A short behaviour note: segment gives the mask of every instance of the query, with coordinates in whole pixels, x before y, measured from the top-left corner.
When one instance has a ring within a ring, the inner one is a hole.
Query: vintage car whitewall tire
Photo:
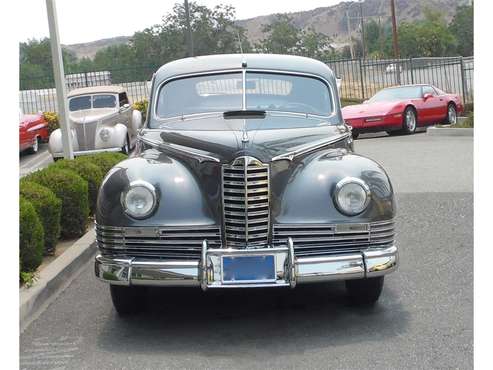
[[[384,282],[384,276],[377,277],[363,279],[346,280],[345,284],[348,295],[350,299],[353,303],[365,305],[369,305],[373,304],[377,302],[381,294],[383,288]]]
[[[36,136],[33,141],[33,143],[31,147],[26,151],[31,154],[36,154],[38,152],[39,148],[40,137],[38,136]]]
[[[120,315],[128,315],[133,314],[139,312],[143,310],[145,306],[145,301],[146,287],[123,286],[115,285],[110,285],[110,289],[112,301],[115,309]]]

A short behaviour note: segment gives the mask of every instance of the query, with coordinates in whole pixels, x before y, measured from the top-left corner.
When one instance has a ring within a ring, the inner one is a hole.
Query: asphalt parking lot
[[[203,292],[193,289],[153,289],[148,298],[148,309],[142,314],[126,319],[119,318],[112,307],[108,287],[94,278],[91,263],[20,337],[20,369],[124,369],[199,368],[218,369],[249,368],[362,369],[366,368],[401,369],[472,369],[473,362],[473,137],[436,137],[417,134],[412,136],[380,137],[376,135],[363,136],[354,143],[358,152],[373,158],[384,166],[392,179],[398,205],[397,240],[400,250],[400,269],[388,276],[381,299],[374,308],[353,307],[346,300],[342,283],[298,287],[294,290],[256,290]]]
[[[22,177],[32,172],[42,168],[46,167],[53,162],[51,155],[48,150],[48,143],[41,143],[39,146],[39,151],[35,154],[29,154],[26,152],[19,153],[19,176]]]

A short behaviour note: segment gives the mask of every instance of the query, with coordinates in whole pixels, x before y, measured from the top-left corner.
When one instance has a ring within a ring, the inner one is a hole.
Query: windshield
[[[407,87],[391,88],[382,90],[376,94],[370,99],[368,101],[369,103],[385,101],[391,101],[411,99],[417,99],[422,97],[422,93],[421,86],[405,86]]]
[[[69,102],[69,111],[75,111],[82,110],[94,108],[116,108],[116,96],[108,94],[99,94],[97,95],[91,95],[79,96],[71,98]]]
[[[170,81],[163,86],[158,93],[156,112],[158,117],[162,119],[197,113],[218,112],[225,112],[243,109],[243,78],[241,72],[191,77]],[[304,113],[326,116],[332,112],[332,103],[330,91],[324,82],[316,78],[276,73],[268,73],[246,72],[245,93],[246,109],[272,111]]]

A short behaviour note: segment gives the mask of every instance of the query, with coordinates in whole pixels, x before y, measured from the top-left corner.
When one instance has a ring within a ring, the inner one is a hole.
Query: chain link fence
[[[376,59],[350,59],[325,61],[327,65],[331,67],[337,77],[342,79],[340,99],[360,101],[367,99],[383,88],[397,85],[426,83],[431,84],[447,92],[460,95],[465,103],[472,103],[474,99],[474,86],[473,82],[474,62],[473,57],[448,57],[442,58]],[[138,66],[138,67],[100,71],[91,71],[67,74],[66,79],[68,92],[75,88],[112,84],[123,86],[127,91],[132,102],[148,98],[150,90],[150,81],[153,73],[157,70],[157,66]],[[20,81],[21,88],[19,95],[20,106],[24,113],[32,113],[42,111],[57,111],[56,92],[52,76],[41,76],[38,78]]]

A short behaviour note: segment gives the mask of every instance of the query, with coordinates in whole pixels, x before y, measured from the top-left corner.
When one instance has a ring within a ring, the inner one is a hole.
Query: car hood
[[[377,103],[369,103],[354,105],[347,106],[342,109],[342,114],[344,119],[352,119],[366,117],[380,116],[385,115],[389,113],[394,109],[401,105],[401,102],[379,102]]]
[[[185,126],[191,129],[179,130],[170,130],[171,126],[162,130],[144,130],[141,137],[143,142],[152,142],[162,144],[164,148],[169,147],[183,151],[192,150],[195,154],[210,156],[218,159],[222,162],[229,162],[239,156],[253,156],[264,162],[268,162],[277,157],[324,143],[332,140],[335,145],[347,145],[346,137],[349,131],[345,125],[330,124],[327,120],[321,118],[285,116],[267,116],[262,119],[225,119],[221,116],[210,119],[205,122],[199,118],[190,120]],[[210,130],[200,129],[200,125],[206,125]]]
[[[95,109],[90,109],[75,111],[69,113],[70,120],[75,123],[83,124],[84,123],[91,123],[111,116],[117,114],[119,108],[99,108]]]

